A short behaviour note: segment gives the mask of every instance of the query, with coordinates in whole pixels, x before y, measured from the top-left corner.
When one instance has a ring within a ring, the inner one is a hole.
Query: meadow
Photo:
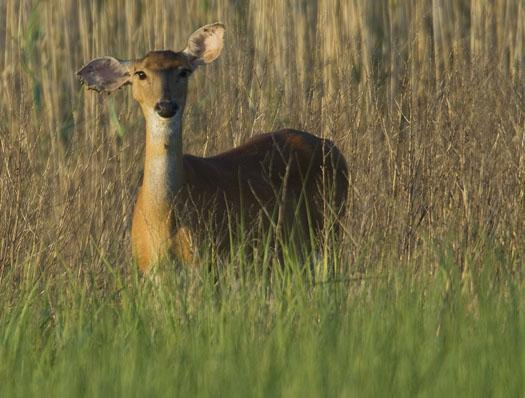
[[[524,396],[525,385],[525,275],[525,4],[520,0],[264,0],[192,0],[187,2],[162,0],[0,0],[0,396],[427,396]],[[219,60],[192,75],[184,121],[184,151],[201,156],[212,155],[246,141],[250,136],[284,127],[303,129],[335,141],[348,161],[350,189],[342,239],[335,247],[327,238],[314,278],[307,278],[291,256],[284,267],[269,272],[271,255],[247,256],[241,241],[220,261],[210,255],[197,270],[175,267],[157,285],[139,275],[132,261],[129,240],[130,218],[143,164],[144,120],[127,87],[110,96],[98,96],[82,89],[74,73],[94,56],[110,55],[124,59],[142,57],[149,49],[183,49],[188,35],[201,25],[217,21],[226,23],[225,47]]]

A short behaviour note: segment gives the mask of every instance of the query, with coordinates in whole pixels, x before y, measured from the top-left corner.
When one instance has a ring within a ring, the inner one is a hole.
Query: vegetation
[[[147,1],[3,0],[0,4],[0,394],[4,396],[53,395],[306,396],[389,395],[524,395],[525,348],[523,263],[525,259],[525,8],[521,0],[381,0],[253,1],[241,0]],[[142,166],[143,118],[126,89],[106,98],[83,91],[74,72],[95,55],[135,58],[154,48],[182,49],[189,34],[198,26],[221,19],[227,26],[226,46],[220,60],[192,76],[185,121],[185,151],[206,156],[237,145],[256,133],[287,126],[333,138],[346,156],[350,172],[350,188],[343,240],[334,250],[324,250],[314,279],[306,277],[290,257],[286,268],[269,271],[267,251],[248,259],[240,242],[225,259],[205,258],[200,269],[167,268],[159,284],[138,276],[129,256],[129,220]]]

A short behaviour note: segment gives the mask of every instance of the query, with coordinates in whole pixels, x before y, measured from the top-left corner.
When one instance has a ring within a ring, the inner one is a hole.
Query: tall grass
[[[435,275],[415,274],[410,270],[399,271],[390,277],[307,286],[299,275],[291,275],[285,284],[275,284],[270,295],[259,279],[240,280],[228,270],[218,286],[207,272],[171,274],[160,288],[133,278],[124,280],[116,273],[108,271],[106,292],[95,290],[87,283],[67,275],[20,281],[4,280],[0,297],[3,307],[0,330],[0,393],[5,396],[283,396],[423,395],[520,396],[523,392],[523,307],[522,285],[507,272],[500,273],[500,282],[494,282],[492,267],[505,264],[495,257],[487,259],[486,266],[473,280],[475,295],[463,293],[453,261],[444,254]]]
[[[468,393],[523,394],[522,266],[525,256],[525,5],[520,0],[446,0],[188,1],[145,1],[3,0],[0,5],[0,393],[10,395],[47,394],[144,394],[165,393],[216,395],[347,395],[353,393]],[[260,266],[230,255],[219,275],[203,270],[172,272],[159,291],[136,276],[130,259],[129,230],[131,209],[142,166],[144,123],[126,88],[108,98],[83,92],[74,73],[93,56],[139,57],[152,48],[182,49],[189,34],[202,24],[219,20],[227,24],[226,45],[219,61],[192,75],[184,132],[185,152],[208,156],[238,144],[257,133],[283,127],[300,128],[333,139],[345,154],[350,172],[349,214],[343,223],[344,237],[337,254],[338,274],[317,280],[313,286],[298,275],[263,275],[239,272]]]

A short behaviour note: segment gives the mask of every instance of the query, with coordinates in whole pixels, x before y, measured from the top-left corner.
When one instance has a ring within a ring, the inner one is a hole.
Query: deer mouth
[[[167,119],[171,118],[178,112],[179,108],[179,107],[175,102],[171,101],[160,101],[155,105],[154,110],[157,114],[163,118]]]

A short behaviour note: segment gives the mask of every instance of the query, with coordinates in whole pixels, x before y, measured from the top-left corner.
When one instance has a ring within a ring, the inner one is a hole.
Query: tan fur
[[[138,101],[143,111],[153,109],[155,105],[160,98],[170,98],[179,104],[182,108],[185,106],[188,82],[188,79],[176,79],[179,72],[185,69],[191,69],[188,59],[184,54],[170,51],[154,51],[148,53],[145,57],[135,62],[131,73],[133,74],[138,71],[144,71],[148,77],[146,80],[141,80],[135,77],[132,86],[133,98]]]
[[[193,244],[192,234],[190,230],[183,226],[178,228],[174,235],[172,239],[173,248],[173,252],[176,258],[177,258],[183,263],[189,265],[195,265],[195,250]]]

